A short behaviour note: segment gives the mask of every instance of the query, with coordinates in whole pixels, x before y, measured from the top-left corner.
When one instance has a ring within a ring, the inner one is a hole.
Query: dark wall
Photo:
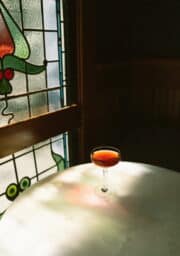
[[[157,0],[131,0],[121,1],[117,0],[105,1],[99,0],[96,2],[97,6],[97,59],[98,63],[102,63],[117,62],[123,58],[151,56],[159,56],[180,57],[180,1],[176,0],[167,1]]]
[[[96,52],[97,74],[97,90],[100,98],[99,111],[102,113],[100,126],[99,142],[110,143],[121,148],[124,160],[150,163],[162,166],[176,170],[180,170],[180,161],[179,157],[180,147],[180,59],[180,2],[175,0],[169,1],[148,0],[124,1],[119,1],[115,0],[107,1],[98,0],[96,3]]]

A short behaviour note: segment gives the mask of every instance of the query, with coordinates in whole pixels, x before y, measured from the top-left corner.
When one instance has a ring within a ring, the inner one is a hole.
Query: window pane
[[[43,0],[44,17],[44,21],[45,29],[57,29],[57,19],[55,14],[56,12],[56,2],[51,0],[52,1],[48,0]]]
[[[46,56],[47,60],[58,60],[58,49],[57,44],[58,46],[57,41],[57,33],[53,32],[46,32],[45,35],[46,51]]]
[[[48,87],[58,86],[60,84],[59,77],[59,63],[57,62],[53,63],[48,63],[47,68],[47,73]]]
[[[49,106],[49,111],[53,111],[58,110],[61,106],[59,98],[60,98],[60,90],[56,90],[54,91],[48,92]]]
[[[4,192],[5,192],[6,188],[10,183],[14,183],[15,182],[16,184],[16,179],[14,167],[13,162],[12,160],[4,164],[1,164],[0,167],[0,194]]]
[[[67,143],[67,133],[64,133],[49,139],[41,142],[31,147],[29,147],[14,154],[12,159],[11,155],[5,158],[1,159],[0,166],[0,202],[3,201],[3,205],[9,205],[9,200],[5,194],[8,186],[13,183],[18,186],[18,194],[23,192],[19,190],[19,187],[22,181],[27,178],[30,180],[30,184],[33,184],[39,180],[55,172],[64,170],[68,166],[69,162],[68,150]],[[6,208],[0,207],[0,214]]]
[[[23,178],[25,176],[31,177],[35,175],[36,173],[35,164],[34,160],[33,153],[28,153],[22,156],[17,158],[16,161],[16,165],[18,172],[19,179]]]
[[[41,5],[41,1],[29,0],[22,0],[23,16],[23,22],[24,28],[33,29],[42,29],[42,22]]]
[[[19,97],[21,98],[11,99],[8,101],[9,106],[7,111],[10,112],[16,113],[15,114],[13,121],[14,122],[20,121],[24,119],[27,119],[29,117],[28,102],[27,97]]]
[[[12,95],[20,93],[25,93],[27,91],[26,84],[26,75],[17,71],[16,70],[14,78],[11,82],[13,89],[13,91]]]
[[[38,65],[42,65],[43,62],[45,58],[44,57],[43,40],[43,32],[31,31],[26,31],[25,34],[30,46],[31,52],[30,56],[28,60],[28,62]]]
[[[11,40],[10,48],[11,52],[7,52],[9,59],[0,67],[9,93],[2,93],[2,78],[0,78],[0,126],[7,125],[12,112],[14,117],[11,123],[21,121],[33,116],[37,116],[43,113],[59,109],[64,106],[63,100],[66,99],[66,91],[62,86],[66,83],[65,64],[65,58],[62,49],[65,50],[64,43],[63,21],[62,1],[50,0],[44,0],[40,1],[32,0],[3,0],[5,6],[7,15],[1,15],[1,26],[4,27]],[[8,156],[0,159],[0,213],[6,209],[9,205],[11,200],[14,200],[16,196],[24,190],[23,184],[29,185],[34,183],[52,173],[63,170],[69,165],[68,140],[68,135],[65,133],[49,139]],[[10,70],[10,78],[4,76],[4,73],[9,64],[14,71],[14,75]],[[9,116],[3,116],[2,111],[8,104],[5,113],[9,113]],[[0,51],[1,57],[6,55],[2,55],[2,40],[0,40]],[[58,45],[58,38],[61,39],[61,45]],[[8,45],[9,39],[4,43]],[[13,187],[9,190],[10,183]],[[59,6],[62,6],[59,14]],[[12,192],[17,194],[12,196]],[[58,89],[52,87],[59,87]],[[11,19],[12,14],[13,20]]]
[[[35,116],[40,114],[43,113],[47,112],[47,94],[45,93],[37,93],[39,94],[31,95],[30,98],[31,112],[32,116]]]
[[[20,9],[20,5],[19,0],[4,0],[3,3],[4,3],[6,7],[9,11],[16,22],[20,27],[21,28],[22,28],[21,17]]]
[[[35,75],[28,75],[28,81],[29,91],[35,91],[40,90],[46,88],[46,81],[45,72],[42,72],[42,73]]]

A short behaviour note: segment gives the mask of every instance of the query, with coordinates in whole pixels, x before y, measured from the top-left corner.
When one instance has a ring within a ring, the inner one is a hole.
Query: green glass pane
[[[33,153],[27,153],[27,154],[17,158],[16,160],[16,164],[18,173],[19,180],[20,179],[26,176],[31,177],[33,177],[36,173],[35,169],[35,165],[34,160]]]
[[[46,83],[45,72],[42,72],[42,73],[34,75],[28,75],[29,91],[36,91],[42,89],[44,89],[46,87]]]
[[[49,105],[49,109],[50,111],[54,111],[60,109],[61,106],[60,101],[60,90],[54,90],[56,91],[52,91],[48,92]]]
[[[50,145],[46,145],[48,146],[45,146],[39,149],[35,150],[36,160],[37,162],[38,172],[44,171],[49,168],[54,166],[55,164],[54,160],[53,159],[51,154],[51,150]]]
[[[30,96],[30,101],[32,116],[34,116],[44,113],[48,111],[47,104],[47,94],[45,93],[38,93]]]
[[[11,121],[14,122],[15,122],[23,120],[28,118],[29,116],[28,106],[28,102],[27,97],[19,97],[21,98],[12,99],[8,100],[9,107],[8,108],[6,112],[8,113],[9,112],[13,112],[15,115],[13,120]]]
[[[22,0],[23,16],[24,28],[35,29],[42,29],[42,22],[41,5],[41,1],[29,0]]]
[[[11,83],[13,90],[11,95],[22,93],[25,93],[26,91],[26,78],[25,74],[19,72],[15,72],[15,74],[13,80],[11,80]]]
[[[14,168],[13,162],[11,161],[8,162],[2,165],[0,165],[0,194],[5,192],[5,191],[7,187],[10,183],[16,182],[16,178]]]
[[[21,16],[20,9],[20,5],[19,0],[4,0],[3,2],[6,7],[13,18],[16,22],[21,29],[22,27]]]
[[[43,34],[42,32],[32,31],[26,31],[25,34],[28,41],[30,45],[31,53],[30,58],[29,56],[28,62],[31,63],[38,65],[42,65],[42,64],[44,60],[44,56],[43,41]]]
[[[56,10],[56,1],[54,0],[48,1],[50,0],[43,0],[44,19],[44,23],[45,29],[57,29],[57,25]]]

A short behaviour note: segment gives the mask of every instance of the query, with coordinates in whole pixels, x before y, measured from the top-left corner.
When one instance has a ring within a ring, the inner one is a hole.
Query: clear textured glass
[[[33,29],[42,29],[42,20],[41,5],[41,1],[29,0],[22,0],[23,18],[23,22],[24,28]]]
[[[26,176],[31,177],[35,176],[36,174],[35,164],[34,160],[33,153],[28,153],[22,156],[17,158],[16,161],[16,165],[18,173],[18,175],[19,179],[20,179]]]
[[[60,101],[60,90],[56,90],[48,92],[49,106],[49,111],[54,111],[60,109],[61,106]]]
[[[55,30],[57,29],[57,25],[56,10],[56,1],[54,0],[43,0],[44,19],[44,23],[45,29],[50,29]]]
[[[40,65],[42,65],[45,58],[44,57],[43,39],[43,32],[37,31],[27,31],[26,30],[25,35],[29,43],[30,47],[30,49],[31,53],[29,58],[28,61],[29,62],[33,64]]]
[[[47,177],[52,174],[57,173],[57,167],[54,167],[45,172],[40,174],[39,176],[39,180],[41,180],[45,178],[46,177]]]
[[[53,32],[45,32],[45,36],[46,52],[46,56],[47,60],[58,60],[58,46],[57,37],[57,33]]]
[[[54,166],[55,164],[55,162],[52,157],[51,153],[51,149],[50,145],[45,145],[47,146],[44,146],[40,148],[35,150],[35,153],[37,162],[38,172],[41,172],[47,170],[49,168]]]
[[[52,148],[55,153],[60,154],[63,158],[64,156],[64,145],[63,140],[58,140],[53,142],[52,143]]]
[[[13,88],[12,96],[13,95],[21,93],[25,93],[27,91],[26,84],[26,75],[23,73],[22,73],[15,71],[15,74],[13,80],[12,79],[11,84]]]
[[[61,85],[60,84],[59,75],[59,63],[57,62],[53,62],[55,63],[48,63],[47,68],[47,73],[48,87],[52,87]]]
[[[10,183],[16,183],[16,178],[14,168],[13,161],[10,161],[1,165],[0,166],[0,194],[4,192],[5,192],[5,191],[7,187]]]
[[[28,75],[28,81],[29,91],[35,91],[40,90],[46,88],[46,84],[45,71],[42,72],[42,73],[34,75]]]
[[[30,95],[30,99],[31,111],[32,116],[36,116],[40,114],[45,113],[48,111],[47,97],[47,93],[36,93],[38,94]]]
[[[18,0],[4,0],[3,2],[6,7],[13,18],[16,22],[21,29],[22,27],[21,17],[20,8],[20,1]]]
[[[11,202],[8,200],[7,199],[5,196],[5,195],[1,196],[0,197],[0,213],[1,213],[10,206]]]
[[[28,102],[27,97],[21,97],[17,98],[8,100],[9,107],[8,108],[6,112],[6,113],[11,112],[15,113],[14,120],[13,118],[12,122],[17,122],[25,119],[29,117]]]

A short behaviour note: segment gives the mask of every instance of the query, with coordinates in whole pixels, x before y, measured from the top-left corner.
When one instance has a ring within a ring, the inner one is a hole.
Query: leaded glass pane
[[[0,4],[0,9],[2,13],[0,17],[0,34],[2,29],[6,32],[0,38],[0,56],[1,60],[0,65],[0,126],[7,125],[10,118],[1,114],[7,106],[6,113],[13,112],[14,117],[11,123],[16,122],[51,111],[57,110],[66,105],[66,87],[65,60],[64,56],[65,52],[64,41],[64,29],[62,5],[62,1],[50,0],[3,0]],[[49,139],[15,153],[0,160],[0,213],[4,211],[15,198],[29,186],[34,183],[52,173],[64,170],[69,164],[68,139],[68,134],[66,133]],[[59,13],[59,6],[61,8]]]
[[[48,92],[49,106],[49,111],[53,111],[58,110],[61,106],[59,99],[60,95],[60,91],[59,90],[55,90],[55,91]]]
[[[57,33],[55,32],[46,32],[45,35],[46,51],[46,56],[47,60],[58,60],[58,48]]]
[[[44,16],[44,23],[45,29],[54,30],[58,29],[57,28],[57,20],[56,15],[54,15],[56,12],[56,2],[54,1],[47,0],[43,0]]]
[[[41,1],[29,0],[22,0],[23,16],[23,25],[25,29],[42,29],[42,20],[41,5]]]
[[[16,184],[16,177],[14,167],[13,161],[12,160],[5,163],[0,165],[0,194],[5,192],[7,187],[10,183],[14,183],[15,182]]]
[[[43,89],[47,88],[46,87],[46,81],[45,72],[42,72],[42,73],[35,75],[28,75],[28,81],[29,91],[35,91]],[[47,102],[44,103],[47,104]]]
[[[24,191],[22,189],[23,180],[27,178],[30,182],[30,184],[34,184],[39,180],[49,175],[58,171],[63,171],[68,165],[69,158],[68,154],[67,141],[67,133],[65,133],[41,142],[33,146],[17,152],[12,156],[8,156],[5,158],[1,159],[0,166],[0,202],[4,202],[0,207],[0,213],[6,208],[3,207],[9,206],[11,200],[13,201],[17,195]],[[13,186],[15,185],[17,189],[17,194],[13,197],[11,199],[7,198],[7,188],[12,185]]]
[[[0,196],[0,213],[1,213],[10,206],[11,202],[8,200],[7,200],[5,196]]]
[[[60,84],[59,77],[59,63],[57,62],[53,62],[55,63],[48,63],[47,68],[47,73],[48,87],[52,87],[57,86]]]
[[[31,177],[35,175],[36,175],[36,171],[35,166],[33,153],[32,152],[30,153],[26,153],[26,154],[22,156],[17,158],[16,161],[16,166],[18,171],[18,175],[19,179],[20,179],[26,176]]]
[[[44,60],[44,56],[43,39],[43,32],[39,31],[26,31],[25,34],[30,46],[31,53],[29,58],[28,61],[29,62],[38,65],[42,65],[42,63]]]
[[[39,180],[41,180],[48,176],[57,172],[57,168],[55,167],[54,167],[50,169],[46,172],[41,173],[39,176]]]
[[[30,98],[31,111],[31,115],[34,116],[47,112],[47,94],[45,93],[36,93],[38,94],[31,95]]]
[[[16,113],[14,117],[13,122],[17,122],[22,120],[23,119],[27,119],[29,117],[28,102],[27,97],[18,97],[20,98],[10,99],[8,102],[9,106],[8,108],[8,112],[13,112],[13,113],[15,112]]]
[[[22,73],[18,72],[16,72],[16,74],[14,78],[11,82],[13,89],[13,94],[25,93],[27,91],[26,84],[26,75]]]
[[[9,11],[16,22],[20,27],[21,29],[22,27],[21,17],[20,8],[20,4],[19,0],[4,0],[3,3],[4,3],[6,7]]]
[[[46,171],[47,167],[51,167],[55,166],[55,163],[52,157],[51,152],[51,146],[49,145],[45,145],[47,146],[44,146],[40,148],[35,150],[36,160],[37,158],[37,164],[38,172]]]

